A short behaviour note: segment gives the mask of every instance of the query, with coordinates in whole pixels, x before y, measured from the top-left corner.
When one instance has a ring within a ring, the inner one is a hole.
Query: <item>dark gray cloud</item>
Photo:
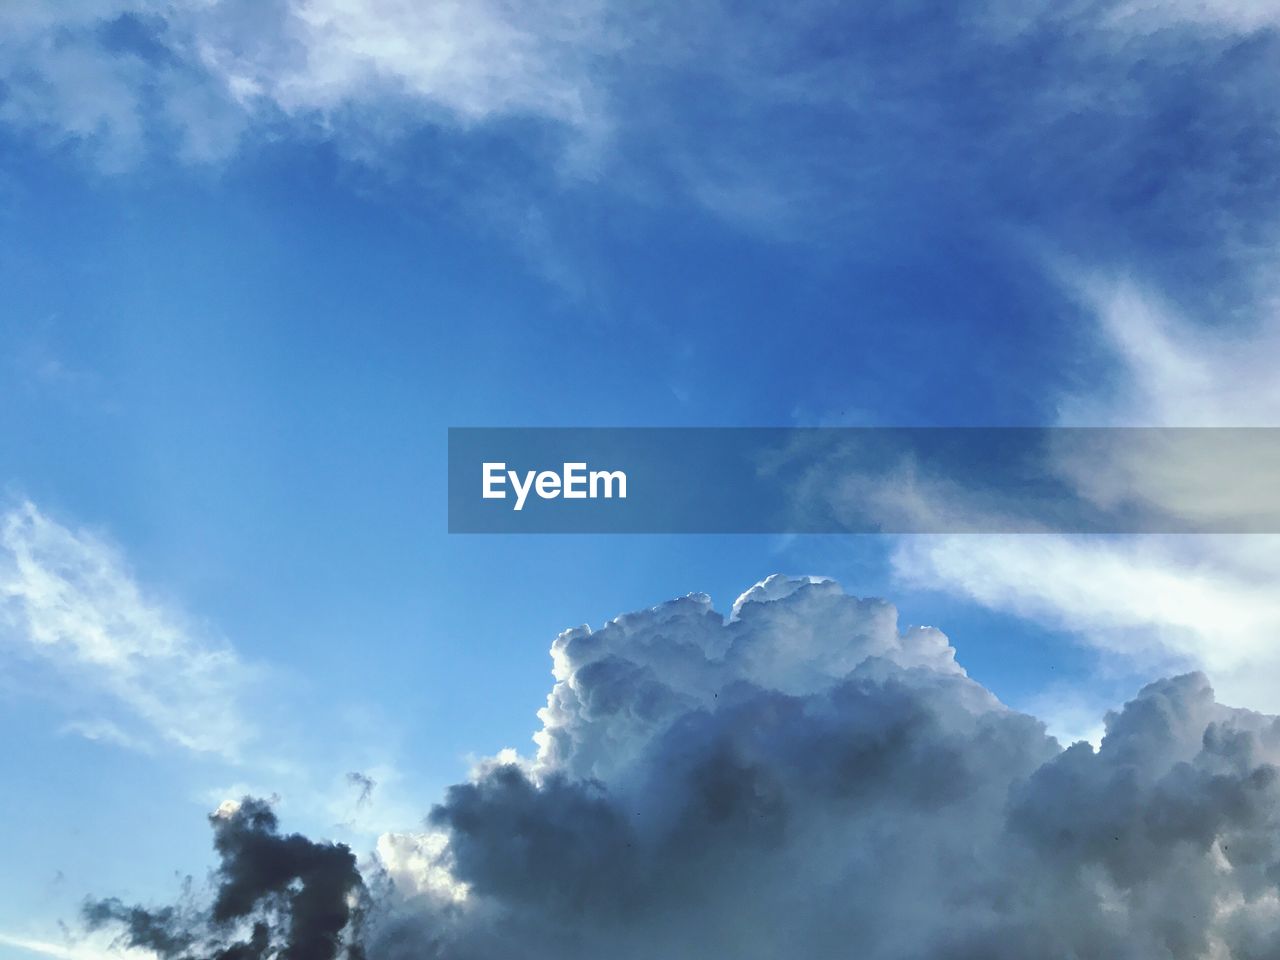
[[[368,912],[351,907],[363,889],[347,849],[279,835],[269,808],[253,800],[212,819],[222,865],[214,907],[141,910],[107,901],[89,908],[92,922],[116,924],[127,943],[152,945],[166,957],[333,957],[346,949],[374,960],[564,958],[850,956],[920,960],[1060,958],[1261,960],[1280,949],[1280,720],[1218,704],[1205,676],[1194,673],[1150,684],[1108,720],[1100,750],[1082,742],[1063,749],[1035,718],[1009,710],[960,670],[942,633],[899,628],[892,605],[850,597],[832,582],[773,578],[744,595],[727,619],[696,595],[560,636],[553,648],[556,676],[534,759],[498,758],[446,793],[427,818],[426,830],[382,845],[368,873]]]
[[[150,950],[167,960],[260,960],[269,956],[285,960],[357,960],[364,956],[358,944],[363,886],[354,855],[345,845],[313,842],[298,834],[280,835],[275,814],[265,801],[247,797],[237,804],[226,805],[210,817],[220,863],[214,900],[207,910],[191,906],[154,909],[126,905],[112,898],[86,904],[85,919],[91,928],[118,927],[124,944]]]

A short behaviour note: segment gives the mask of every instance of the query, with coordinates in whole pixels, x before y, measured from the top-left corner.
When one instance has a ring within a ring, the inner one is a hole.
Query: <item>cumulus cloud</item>
[[[555,675],[534,757],[498,756],[449,791],[428,817],[428,833],[385,836],[366,872],[369,900],[360,947],[369,958],[663,957],[845,955],[878,958],[1262,958],[1280,947],[1280,775],[1280,720],[1219,704],[1205,676],[1192,673],[1152,683],[1107,720],[1102,744],[1061,747],[1035,718],[1010,710],[962,672],[941,632],[900,628],[892,605],[850,597],[831,581],[772,579],[746,593],[727,618],[696,595],[561,635],[552,647]],[[130,944],[152,936],[158,920],[171,956],[196,956],[190,931],[159,910],[136,913],[110,902],[90,909],[92,918],[114,922]],[[249,801],[216,829],[275,843],[253,820],[266,809]],[[352,915],[333,911],[324,943],[346,950],[357,937]],[[341,863],[339,890],[355,891],[347,856],[323,846],[324,863]],[[260,934],[259,944],[298,930],[297,916]],[[242,872],[223,865],[221,890]]]
[[[0,650],[13,662],[33,661],[49,668],[77,690],[77,710],[100,708],[105,715],[71,723],[69,729],[91,738],[133,746],[161,740],[191,750],[234,757],[253,733],[236,706],[254,673],[227,644],[200,631],[174,611],[145,594],[117,550],[90,532],[62,526],[27,501],[0,514]]]
[[[793,696],[821,689],[872,657],[906,668],[927,667],[939,674],[962,673],[944,636],[938,630],[917,627],[898,633],[896,609],[885,601],[853,599],[831,580],[795,584],[777,577],[744,594],[727,624],[706,595],[693,595],[640,614],[621,616],[596,632],[583,626],[560,635],[551,649],[557,683],[539,715],[544,725],[535,738],[539,746],[535,769],[561,770],[580,778],[607,778],[612,771],[631,766],[635,752],[670,724],[673,718],[714,704],[738,684],[760,685]]]

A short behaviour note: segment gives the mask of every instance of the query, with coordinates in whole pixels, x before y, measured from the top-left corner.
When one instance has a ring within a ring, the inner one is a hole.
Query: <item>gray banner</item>
[[[451,428],[449,432],[449,531],[456,533],[919,533],[993,532],[1200,533],[1280,532],[1280,428]]]

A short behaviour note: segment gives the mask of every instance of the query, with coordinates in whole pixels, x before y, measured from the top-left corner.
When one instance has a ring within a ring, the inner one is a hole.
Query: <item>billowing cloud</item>
[[[49,669],[75,690],[76,712],[99,711],[89,719],[73,721],[67,729],[92,738],[136,747],[163,741],[191,750],[235,757],[253,733],[237,706],[255,674],[223,640],[202,631],[139,587],[123,557],[109,544],[88,531],[64,527],[27,501],[0,514],[0,651],[13,663],[32,661]]]
[[[367,875],[371,901],[362,947],[369,958],[662,957],[837,955],[886,958],[1261,958],[1280,948],[1280,721],[1218,704],[1205,676],[1193,673],[1153,683],[1108,720],[1099,750],[1081,742],[1064,750],[1035,718],[1010,710],[959,669],[944,635],[933,629],[900,629],[892,605],[850,597],[830,581],[773,579],[747,593],[727,618],[697,595],[561,635],[553,647],[555,678],[534,757],[498,756],[450,791],[428,816],[429,833],[386,836]],[[130,944],[137,916],[116,905],[92,915],[117,921]],[[182,934],[168,942],[167,956],[196,956]],[[297,930],[298,916],[261,936],[261,943]],[[336,951],[352,940],[330,925],[325,942]],[[172,938],[171,914],[145,911]]]

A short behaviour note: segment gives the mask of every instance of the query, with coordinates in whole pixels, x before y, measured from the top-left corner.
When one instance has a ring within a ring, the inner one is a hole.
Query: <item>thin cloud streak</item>
[[[228,644],[200,630],[142,591],[119,552],[88,531],[68,528],[51,519],[28,501],[0,515],[0,652],[42,663],[75,688],[79,705],[96,698],[113,717],[79,722],[72,729],[119,742],[154,739],[196,752],[236,759],[253,734],[238,704],[255,673]]]
[[[35,956],[49,957],[55,960],[153,960],[155,954],[149,950],[88,945],[84,943],[62,944],[43,940],[0,933],[0,945]]]

